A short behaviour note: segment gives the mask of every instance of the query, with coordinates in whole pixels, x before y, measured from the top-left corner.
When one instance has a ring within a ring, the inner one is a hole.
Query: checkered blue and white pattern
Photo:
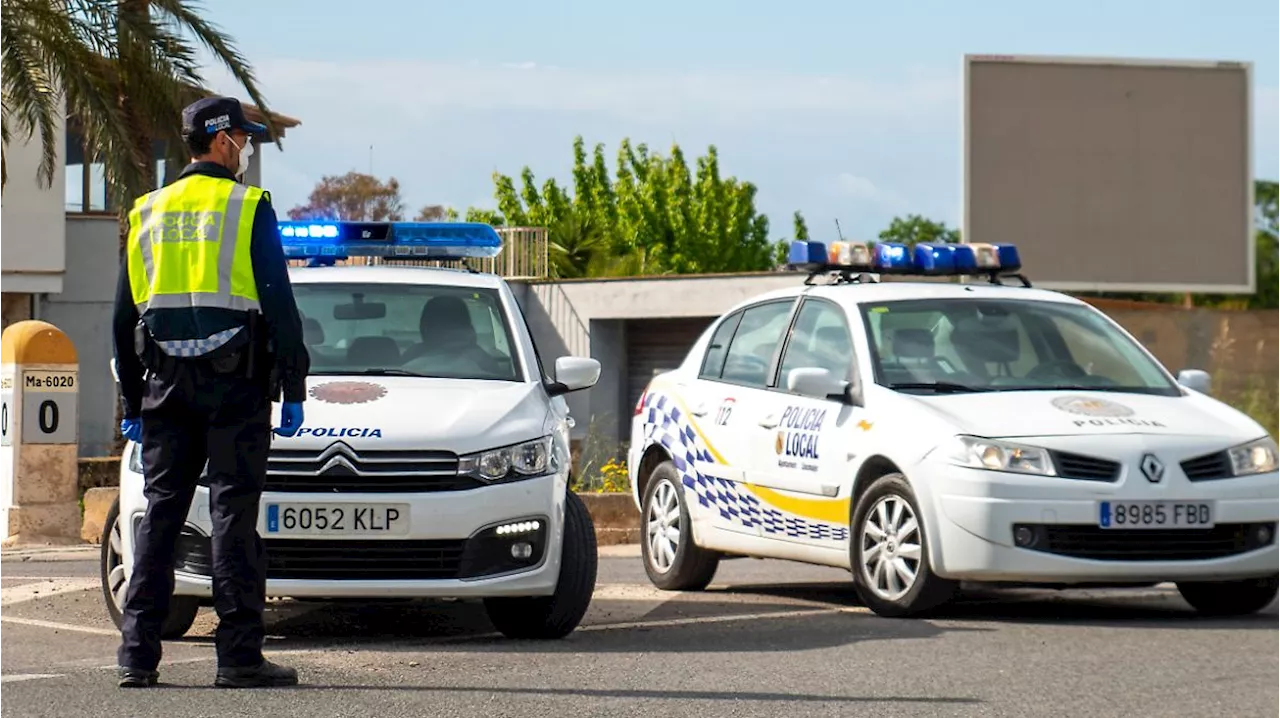
[[[683,413],[672,396],[652,391],[646,399],[645,437],[666,448],[686,490],[692,492],[700,505],[717,511],[722,519],[749,528],[760,526],[765,533],[788,537],[840,542],[848,540],[848,527],[819,522],[785,513],[764,503],[756,496],[744,490],[735,482],[698,473],[697,462],[717,463],[697,433],[685,419]]]
[[[216,333],[203,339],[189,340],[169,340],[156,342],[165,353],[171,356],[185,358],[202,356],[222,346],[232,339],[241,329],[241,327],[235,327]]]

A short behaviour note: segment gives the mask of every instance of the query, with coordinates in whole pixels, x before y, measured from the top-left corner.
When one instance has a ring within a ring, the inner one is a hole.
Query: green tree
[[[960,233],[958,229],[948,228],[944,223],[931,220],[916,214],[912,214],[905,217],[896,217],[891,221],[890,226],[879,233],[879,240],[885,242],[905,243],[910,246],[920,242],[938,242],[955,243],[960,241]]]
[[[634,270],[643,274],[750,271],[768,269],[774,261],[775,245],[768,238],[768,219],[755,210],[755,185],[720,175],[717,149],[712,145],[705,156],[697,158],[692,171],[680,147],[674,144],[666,158],[624,138],[617,153],[614,172],[610,173],[603,144],[597,144],[589,155],[582,137],[574,139],[570,188],[562,187],[552,178],[539,185],[530,167],[522,170],[519,184],[509,176],[494,172],[494,179],[498,213],[510,226],[547,226],[556,276],[596,276]]]
[[[184,0],[6,0],[0,19],[0,32],[4,39],[0,57],[3,91],[3,144],[6,148],[16,132],[24,141],[38,133],[43,153],[37,179],[44,187],[50,186],[57,159],[57,146],[64,141],[58,126],[65,113],[103,167],[110,197],[133,198],[156,186],[156,163],[151,160],[154,142],[162,143],[169,154],[181,158],[180,115],[182,107],[205,93],[196,46],[203,46],[229,71],[273,124],[250,65],[226,34],[200,16],[195,3]],[[7,166],[3,168],[3,181],[7,184]]]

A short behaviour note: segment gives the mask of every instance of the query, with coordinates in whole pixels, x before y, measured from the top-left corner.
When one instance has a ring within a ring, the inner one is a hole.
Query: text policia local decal
[[[790,406],[782,413],[775,441],[775,451],[779,456],[779,467],[784,468],[800,468],[806,471],[817,471],[819,458],[819,442],[827,411],[823,409]]]

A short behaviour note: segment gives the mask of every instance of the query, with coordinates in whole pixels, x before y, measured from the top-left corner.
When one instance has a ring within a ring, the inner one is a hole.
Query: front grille
[[[351,540],[269,539],[265,541],[268,579],[327,580],[437,580],[458,578],[466,540]],[[202,576],[212,576],[210,538],[185,531],[179,541],[175,565],[178,570]]]
[[[1066,478],[1108,482],[1115,481],[1119,476],[1121,467],[1120,463],[1114,461],[1081,455],[1057,451],[1052,451],[1051,455],[1058,475]]]
[[[1229,478],[1233,475],[1230,457],[1226,451],[1222,451],[1211,454],[1184,460],[1181,464],[1184,473],[1189,481],[1202,481]]]
[[[444,451],[388,450],[365,450],[358,452],[342,444],[336,444],[322,451],[300,450],[272,450],[268,459],[265,491],[333,493],[358,492],[386,493],[391,492],[434,492],[459,491],[477,488],[483,485],[478,479],[457,475],[458,459],[454,453]]]
[[[458,578],[465,540],[291,540],[266,540],[268,579],[328,580],[434,580]]]
[[[1274,542],[1276,523],[1221,524],[1209,529],[1105,529],[1091,525],[1039,524],[1020,524],[1013,527],[1015,533],[1021,528],[1030,529],[1035,538],[1025,548],[1075,558],[1115,561],[1181,561],[1214,559],[1240,554],[1270,545]]]

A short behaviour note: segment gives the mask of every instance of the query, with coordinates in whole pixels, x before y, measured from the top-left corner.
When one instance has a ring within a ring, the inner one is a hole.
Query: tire
[[[923,615],[951,600],[957,591],[958,583],[934,575],[928,559],[928,538],[919,519],[921,514],[913,491],[902,473],[889,473],[874,481],[857,500],[851,523],[850,558],[856,592],[865,605],[878,615],[886,617],[913,617]],[[907,529],[890,542],[878,543],[875,537],[881,524]],[[883,555],[892,557],[882,563],[878,557]]]
[[[110,618],[118,629],[122,627],[123,619],[121,609],[127,584],[123,562],[119,515],[119,499],[117,498],[110,508],[106,517],[101,538],[100,561],[100,575],[103,595]],[[175,640],[183,637],[193,624],[200,608],[199,598],[192,596],[172,596],[168,614],[162,624],[161,640]]]
[[[591,603],[597,576],[598,555],[594,525],[583,501],[575,492],[569,491],[566,496],[564,534],[560,570],[555,592],[551,596],[487,598],[484,603],[490,621],[499,632],[512,639],[554,640],[564,638],[576,629]]]
[[[1208,616],[1235,616],[1253,614],[1268,606],[1277,597],[1278,575],[1273,575],[1265,578],[1217,582],[1178,582],[1177,587],[1182,597],[1200,614]]]
[[[699,547],[694,543],[690,516],[686,501],[686,495],[679,475],[672,461],[664,461],[653,470],[644,496],[642,516],[642,559],[646,573],[653,585],[660,589],[675,591],[701,591],[709,585],[718,569],[721,554]],[[674,530],[675,538],[670,537]]]

